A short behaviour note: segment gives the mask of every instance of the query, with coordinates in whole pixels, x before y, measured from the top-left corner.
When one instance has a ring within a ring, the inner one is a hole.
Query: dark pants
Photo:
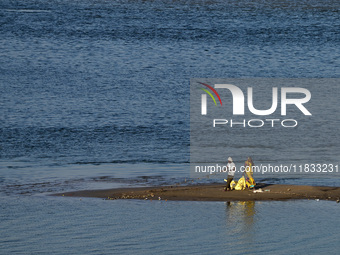
[[[233,179],[233,176],[230,176],[228,175],[226,187],[226,189],[230,189],[230,187],[231,189],[230,184]]]

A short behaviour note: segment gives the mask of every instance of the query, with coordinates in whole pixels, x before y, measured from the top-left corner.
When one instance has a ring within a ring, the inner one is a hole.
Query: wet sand
[[[99,190],[88,190],[69,192],[54,194],[55,196],[78,197],[93,197],[107,199],[132,199],[155,200],[166,200],[189,201],[245,201],[268,200],[308,199],[331,200],[339,202],[340,196],[340,187],[307,186],[295,185],[267,184],[258,184],[255,188],[255,190],[234,191],[224,191],[224,185],[220,184],[216,184],[212,185],[177,186],[152,187],[132,188],[126,188]]]

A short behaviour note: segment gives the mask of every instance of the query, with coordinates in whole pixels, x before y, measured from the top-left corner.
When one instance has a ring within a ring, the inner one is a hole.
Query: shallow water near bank
[[[4,175],[6,184],[2,183],[0,196],[1,202],[0,218],[1,222],[0,239],[1,251],[5,254],[35,254],[39,253],[70,254],[130,254],[134,252],[140,254],[186,254],[194,252],[202,254],[251,254],[258,253],[299,254],[307,251],[313,254],[323,252],[334,254],[340,248],[337,241],[339,224],[338,217],[339,204],[334,201],[311,200],[229,202],[209,202],[141,200],[103,200],[99,198],[80,198],[47,196],[53,193],[74,190],[178,184],[183,185],[191,184],[191,179],[185,177],[187,173],[184,166],[146,164],[133,168],[134,164],[128,166],[124,164],[116,167],[117,172],[107,166],[88,167],[78,166],[70,171],[52,171],[47,174],[44,170],[31,170],[32,177],[23,175],[19,180],[20,173],[25,173],[22,169],[15,173]],[[333,179],[272,178],[267,182],[287,183],[322,184],[331,183],[336,184]],[[195,183],[222,182],[217,179],[205,179],[192,181]],[[10,181],[18,185],[9,185]]]
[[[23,253],[30,254],[45,253],[90,254],[130,254],[134,252],[141,254],[171,254],[175,253],[184,254],[196,252],[202,254],[219,254],[223,253],[234,254],[272,253],[283,254],[291,253],[298,254],[306,252],[314,254],[324,252],[335,255],[339,247],[338,240],[338,229],[339,225],[338,216],[339,205],[335,202],[310,200],[277,202],[188,202],[117,200],[113,201],[97,199],[81,198],[45,197],[27,197],[19,196],[2,198],[2,209],[0,213],[1,221],[0,240],[2,253]]]

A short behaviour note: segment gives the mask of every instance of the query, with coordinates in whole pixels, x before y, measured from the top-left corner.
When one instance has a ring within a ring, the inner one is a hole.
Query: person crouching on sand
[[[228,168],[228,173],[227,182],[226,186],[224,190],[227,191],[231,190],[230,184],[232,181],[234,177],[236,169],[236,167],[231,157],[229,157],[228,159],[227,170]]]

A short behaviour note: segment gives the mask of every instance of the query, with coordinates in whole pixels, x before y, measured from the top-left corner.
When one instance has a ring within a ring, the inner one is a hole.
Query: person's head
[[[233,162],[233,159],[230,157],[228,157],[228,161],[229,163]]]

